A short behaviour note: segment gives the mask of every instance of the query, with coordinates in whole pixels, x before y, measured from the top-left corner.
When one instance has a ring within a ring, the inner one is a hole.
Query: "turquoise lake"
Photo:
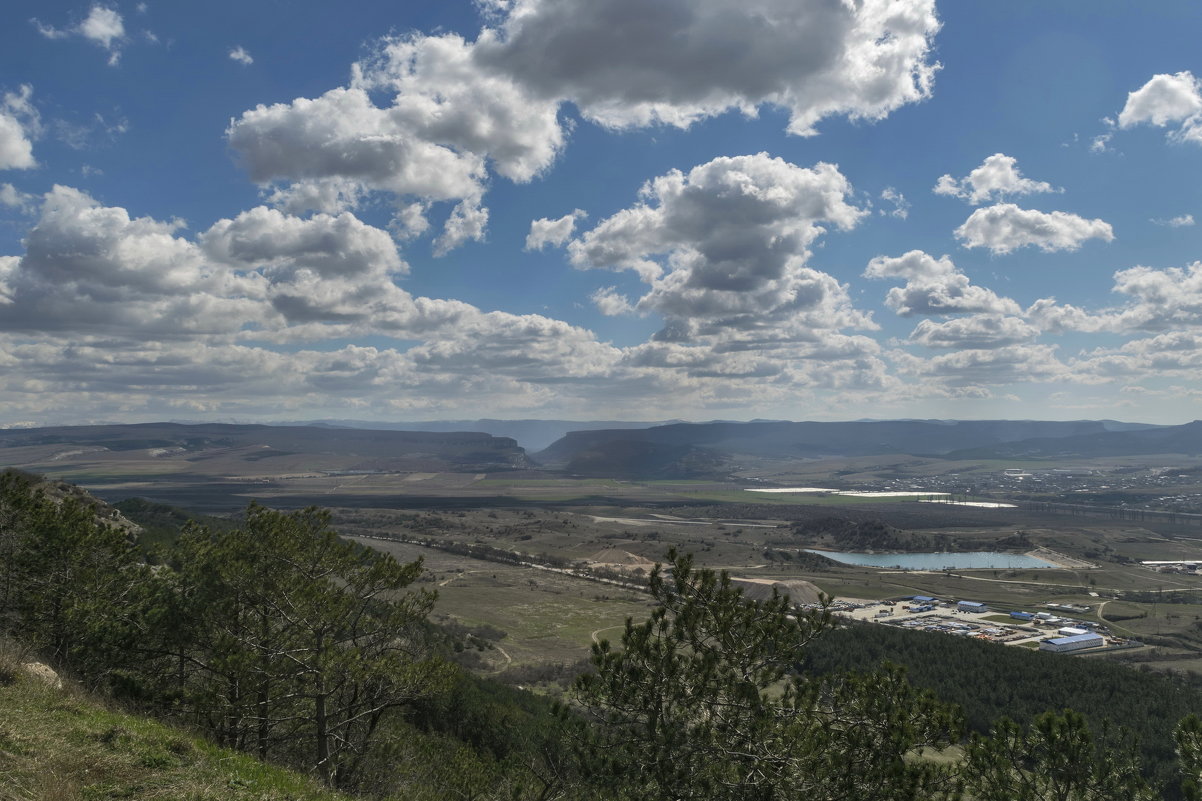
[[[845,564],[864,566],[910,570],[981,569],[1017,569],[1052,568],[1058,566],[1043,559],[1023,554],[988,552],[910,553],[886,553],[872,554],[805,549],[807,552],[817,554]]]

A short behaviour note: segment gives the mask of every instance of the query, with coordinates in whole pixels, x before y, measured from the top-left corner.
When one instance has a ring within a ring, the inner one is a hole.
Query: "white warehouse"
[[[1056,652],[1066,652],[1102,646],[1105,640],[1100,634],[1091,632],[1077,635],[1046,640],[1040,643],[1040,650]]]

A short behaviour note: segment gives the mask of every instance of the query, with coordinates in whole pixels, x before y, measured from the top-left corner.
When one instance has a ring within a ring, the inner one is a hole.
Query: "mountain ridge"
[[[643,466],[636,474],[661,477],[680,477],[700,474],[695,464],[709,464],[711,473],[739,457],[808,459],[901,454],[937,458],[1037,458],[1041,455],[1125,455],[1148,453],[1202,452],[1202,422],[1168,427],[1106,420],[1050,421],[1022,420],[908,421],[696,423],[675,424],[638,430],[600,430],[572,432],[531,457],[542,464],[584,476],[628,475],[632,454],[638,454]]]

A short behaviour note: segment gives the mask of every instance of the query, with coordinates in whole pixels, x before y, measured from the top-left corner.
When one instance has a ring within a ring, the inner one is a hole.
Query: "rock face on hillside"
[[[43,477],[18,470],[10,472],[26,482],[44,496],[59,504],[68,499],[91,509],[97,521],[107,526],[119,529],[133,542],[143,530],[140,526],[126,517],[117,509],[96,497],[81,487],[67,482]],[[0,497],[0,517],[5,511],[6,505],[4,499]]]

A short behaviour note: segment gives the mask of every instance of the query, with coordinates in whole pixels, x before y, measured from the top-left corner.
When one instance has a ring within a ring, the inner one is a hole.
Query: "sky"
[[[515,0],[100,2],[7,0],[0,9],[0,426],[153,421],[521,419],[1109,419],[1170,424],[1195,420],[1202,405],[1202,5],[1197,2],[846,0]]]

